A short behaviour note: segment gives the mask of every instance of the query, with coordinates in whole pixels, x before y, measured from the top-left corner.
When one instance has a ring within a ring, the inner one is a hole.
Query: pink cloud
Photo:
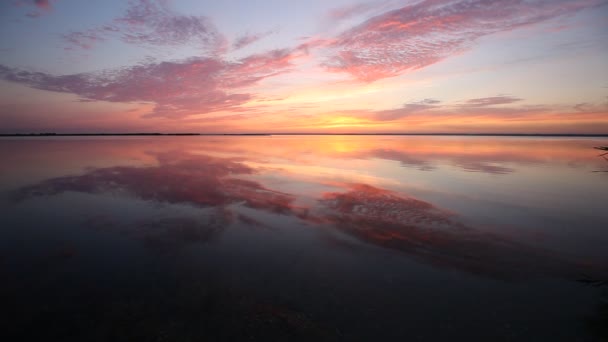
[[[475,119],[491,118],[505,120],[522,120],[537,116],[546,116],[551,113],[556,113],[570,108],[561,108],[545,105],[531,105],[503,106],[523,101],[523,99],[511,96],[499,95],[489,97],[469,99],[461,103],[444,103],[435,99],[426,99],[406,103],[401,107],[392,109],[376,110],[352,110],[342,111],[343,114],[375,121],[398,121],[406,118],[411,120],[432,122],[441,119],[459,118],[466,119],[477,118]],[[588,106],[585,112],[591,114],[606,110],[600,106]]]
[[[246,34],[239,37],[234,41],[233,45],[233,49],[236,50],[240,49],[268,36],[274,33],[276,31],[266,31],[268,32],[264,32],[255,34]]]
[[[125,41],[136,44],[140,43],[154,45],[179,45],[191,42],[198,43],[202,45],[211,45],[219,43],[218,40],[222,39],[208,18],[201,16],[195,16],[181,15],[174,12],[168,7],[166,1],[140,0],[130,2],[130,6],[125,16],[116,20],[116,24],[123,27],[124,33],[122,37]]]
[[[73,47],[77,47],[83,49],[91,49],[96,43],[107,40],[105,38],[94,30],[90,30],[86,31],[74,31],[64,35],[63,36],[64,40],[70,45],[65,49],[70,51]]]
[[[331,54],[324,64],[328,71],[349,73],[358,80],[369,82],[383,78],[396,76],[409,70],[419,69],[438,62],[468,49],[481,37],[547,21],[562,16],[574,14],[584,9],[606,3],[601,0],[541,0],[531,1],[509,0],[424,0],[371,18],[363,23],[342,33],[334,40],[325,44]]]
[[[44,10],[50,10],[51,8],[51,4],[49,0],[17,0],[12,2],[13,5],[19,7],[24,5],[29,6],[34,6]]]
[[[332,9],[328,15],[330,19],[335,20],[342,20],[366,13],[370,11],[378,8],[379,4],[371,2],[367,2],[365,3],[360,3],[342,7]]]
[[[24,6],[33,6],[37,9],[27,12],[25,15],[30,18],[37,18],[48,12],[52,10],[51,2],[48,0],[19,0],[11,2],[13,5],[19,7]]]
[[[380,121],[388,121],[397,120],[415,113],[425,112],[434,109],[439,108],[438,103],[439,105],[440,101],[433,99],[425,99],[421,101],[407,103],[403,105],[403,107],[395,109],[387,110],[376,111],[373,115],[373,119]]]
[[[53,178],[34,185],[22,188],[15,193],[15,200],[22,200],[42,194],[54,195],[69,191],[89,193],[102,193],[109,190],[121,188],[134,196],[143,200],[176,204],[189,204],[199,207],[222,207],[235,203],[242,203],[248,207],[279,214],[292,214],[294,196],[268,188],[257,182],[245,179],[235,178],[235,176],[256,174],[257,170],[253,169],[242,162],[229,158],[220,158],[204,155],[195,155],[179,152],[165,152],[154,155],[158,161],[158,166],[142,167],[118,166],[91,170],[82,175]]]
[[[398,108],[377,110],[371,109],[357,109],[345,110],[330,113],[345,118],[352,118],[354,122],[360,122],[376,132],[447,132],[456,133],[460,132],[473,133],[586,133],[603,134],[608,126],[608,105],[604,103],[586,103],[575,106],[559,104],[531,104],[519,103],[520,99],[509,96],[493,96],[450,103],[441,103],[436,100],[426,99],[421,101],[409,102]],[[374,126],[390,127],[388,130],[373,130]],[[476,165],[469,170],[480,169]]]
[[[82,31],[74,31],[64,36],[64,40],[68,43],[68,47],[91,48],[93,44],[111,37],[116,37],[126,43],[131,44],[149,46],[179,46],[188,44],[197,47],[208,50],[213,53],[221,52],[226,49],[226,41],[208,18],[203,16],[183,15],[174,12],[168,5],[168,1],[158,0],[131,0],[125,14],[108,24]]]
[[[230,64],[227,68],[220,81],[222,85],[229,88],[242,87],[252,85],[266,78],[278,75],[287,72],[291,70],[293,60],[302,56],[304,52],[300,49],[279,49],[263,53],[251,55],[240,60],[239,62]]]
[[[49,10],[51,7],[49,0],[34,0],[35,7],[36,6],[42,9]]]
[[[0,65],[0,79],[25,84],[33,88],[51,91],[76,94],[84,99],[114,102],[148,102],[156,105],[153,111],[144,117],[154,117],[183,118],[191,115],[202,114],[223,110],[244,111],[239,107],[254,98],[254,94],[239,91],[238,89],[253,85],[264,79],[290,70],[292,60],[302,54],[297,50],[275,50],[262,54],[253,55],[235,62],[229,62],[210,57],[194,58],[179,62],[147,63],[99,73],[86,73],[58,76],[42,73],[13,69]]]
[[[514,97],[503,95],[499,95],[497,96],[482,98],[471,99],[466,102],[465,107],[482,107],[495,105],[508,104],[517,102],[522,101],[522,99]]]
[[[470,155],[466,154],[456,155],[450,152],[441,152],[441,151],[429,153],[423,155],[414,151],[405,151],[383,148],[379,148],[366,151],[355,152],[353,156],[366,157],[370,157],[396,161],[400,162],[403,166],[414,167],[424,171],[432,171],[437,167],[432,163],[439,158],[451,160],[452,164],[470,172],[480,172],[492,174],[506,174],[515,171],[511,168],[499,165],[493,165],[493,163],[502,163],[511,161],[510,156],[496,155]]]

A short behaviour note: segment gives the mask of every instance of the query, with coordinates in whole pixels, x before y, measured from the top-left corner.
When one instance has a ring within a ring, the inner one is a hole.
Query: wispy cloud
[[[85,99],[115,102],[147,102],[155,104],[154,111],[144,116],[151,117],[183,118],[191,115],[202,114],[229,109],[234,111],[245,110],[239,107],[254,98],[255,94],[239,91],[239,89],[254,85],[264,79],[291,70],[292,60],[302,55],[300,50],[276,50],[265,53],[252,55],[235,62],[229,62],[216,58],[209,57],[193,58],[178,62],[153,62],[97,73],[86,73],[58,76],[40,72],[34,72],[10,68],[0,65],[0,79],[25,84],[36,89],[75,94]]]
[[[273,30],[269,31],[263,32],[262,33],[252,34],[248,33],[243,35],[236,38],[233,44],[233,50],[237,50],[254,43],[261,39],[262,39],[276,32]]]
[[[137,44],[164,45],[179,45],[192,42],[203,45],[216,44],[222,39],[208,18],[203,16],[191,16],[178,14],[169,8],[166,1],[142,0],[133,1],[125,16],[114,21],[121,27],[123,24],[124,33],[122,37],[125,41]]]
[[[426,99],[408,102],[399,108],[375,110],[371,109],[355,109],[339,111],[339,115],[346,121],[349,119],[369,127],[380,124],[384,127],[398,127],[408,132],[421,131],[444,132],[500,132],[509,131],[514,132],[521,131],[522,127],[527,127],[526,133],[552,132],[557,133],[571,132],[586,125],[586,130],[593,126],[593,132],[603,133],[608,124],[607,116],[608,108],[605,103],[585,103],[574,106],[570,105],[544,104],[529,104],[523,99],[513,96],[501,95],[469,99],[462,101],[444,102],[434,99]]]
[[[574,14],[584,9],[606,3],[602,0],[535,0],[531,1],[511,0],[424,0],[371,18],[357,26],[344,32],[334,39],[325,41],[325,48],[329,48],[330,56],[323,64],[329,71],[348,73],[359,80],[368,82],[398,75],[409,70],[419,69],[438,62],[469,49],[479,38],[500,32],[510,31],[528,25],[538,24],[559,17]]]
[[[387,121],[396,120],[406,117],[412,114],[426,111],[437,108],[440,101],[433,99],[425,99],[421,101],[412,102],[404,104],[403,107],[397,109],[377,111],[373,116],[375,120],[383,121]]]
[[[225,39],[217,30],[209,18],[204,16],[184,15],[177,13],[170,8],[167,1],[159,0],[131,0],[124,15],[107,24],[85,30],[73,31],[63,36],[64,40],[68,45],[68,49],[75,47],[80,48],[91,48],[93,44],[107,39],[116,37],[126,43],[147,46],[160,46],[171,47],[189,45],[215,53],[223,51],[227,45]]]
[[[517,102],[522,101],[522,99],[510,96],[502,95],[497,96],[471,99],[466,102],[465,107],[482,107],[496,105],[509,104]]]
[[[39,8],[47,10],[51,8],[51,6],[49,0],[34,0],[34,4]]]
[[[431,171],[437,168],[435,164],[438,159],[444,159],[448,160],[454,165],[471,172],[480,172],[492,174],[506,174],[515,171],[512,168],[501,165],[514,160],[512,155],[502,155],[498,153],[492,154],[475,153],[458,151],[459,153],[452,151],[437,150],[433,151],[425,151],[421,154],[418,150],[406,149],[374,148],[376,149],[358,151],[345,157],[381,158],[379,159],[398,161],[404,166],[415,167],[423,171]],[[517,162],[530,162],[527,160],[523,160],[516,159]]]
[[[329,19],[334,20],[343,20],[351,18],[355,16],[364,14],[376,9],[381,5],[387,1],[379,3],[380,2],[363,2],[346,6],[335,8],[331,10],[328,14]]]
[[[67,42],[70,47],[66,48],[67,50],[71,50],[73,46],[82,49],[91,49],[97,44],[106,40],[105,35],[100,34],[98,30],[87,30],[85,31],[73,31],[69,33],[63,35],[64,42]],[[116,32],[113,29],[112,32]]]
[[[12,2],[13,5],[19,7],[24,6],[28,6],[35,7],[35,9],[28,11],[25,15],[31,18],[37,18],[41,16],[46,13],[50,12],[52,10],[52,6],[50,0],[18,0]]]

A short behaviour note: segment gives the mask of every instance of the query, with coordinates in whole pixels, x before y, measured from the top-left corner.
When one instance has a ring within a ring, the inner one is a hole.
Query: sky
[[[318,0],[296,1],[272,0],[140,0],[99,2],[76,0],[0,0],[0,133],[56,132],[61,133],[87,132],[314,133],[556,133],[608,134],[608,0]]]

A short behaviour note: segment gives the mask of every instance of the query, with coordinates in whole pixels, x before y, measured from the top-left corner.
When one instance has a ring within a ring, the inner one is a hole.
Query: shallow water
[[[9,314],[1,329],[11,335],[50,340],[100,341],[289,340],[405,340],[438,341],[461,339],[507,341],[594,341],[608,338],[608,295],[602,280],[608,279],[608,163],[592,146],[607,145],[606,139],[594,138],[407,136],[290,136],[162,137],[69,137],[5,138],[0,141],[0,272],[4,312]]]

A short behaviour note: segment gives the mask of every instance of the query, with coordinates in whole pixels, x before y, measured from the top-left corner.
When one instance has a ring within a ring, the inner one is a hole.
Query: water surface
[[[66,137],[4,138],[0,141],[0,273],[4,311],[11,317],[2,329],[15,336],[51,340],[99,341],[290,340],[406,340],[439,341],[461,339],[508,341],[599,341],[608,338],[608,298],[604,284],[608,273],[608,163],[592,146],[606,145],[606,139],[593,138],[409,136],[288,136],[162,137]]]

